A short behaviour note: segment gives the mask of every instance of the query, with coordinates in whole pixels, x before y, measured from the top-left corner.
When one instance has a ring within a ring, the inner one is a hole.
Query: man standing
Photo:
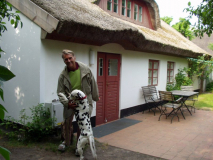
[[[62,58],[64,62],[66,65],[64,69],[61,73],[59,77],[58,82],[57,94],[61,92],[62,93],[68,97],[73,90],[77,89],[83,91],[87,96],[87,97],[89,104],[89,114],[91,118],[91,116],[93,108],[92,104],[92,100],[97,101],[99,100],[99,97],[97,84],[91,71],[86,65],[80,62],[76,61],[76,58],[73,51],[69,50],[63,50],[62,53]],[[77,107],[75,103],[72,102],[67,100],[65,101],[59,97],[60,102],[63,104],[64,108],[63,117],[64,117],[65,139],[65,143],[68,147],[70,144],[70,140],[72,132],[72,122],[75,108]],[[80,130],[78,128],[77,131],[77,141],[80,134]]]

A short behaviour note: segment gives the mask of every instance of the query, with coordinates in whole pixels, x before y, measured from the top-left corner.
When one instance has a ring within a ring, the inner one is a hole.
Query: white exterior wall
[[[28,108],[36,105],[39,103],[40,87],[39,88],[40,83],[39,79],[40,75],[40,54],[39,48],[41,48],[40,33],[40,28],[32,22],[25,17],[21,15],[21,19],[24,24],[21,30],[19,26],[16,30],[8,23],[7,27],[7,31],[2,34],[0,45],[2,49],[6,52],[1,54],[0,65],[6,66],[8,68],[17,76],[9,81],[3,83],[4,96],[5,102],[1,102],[7,110],[9,115],[17,119],[18,119],[20,110],[24,108]],[[25,112],[29,113],[29,109]]]
[[[27,18],[24,16],[20,16],[24,26],[22,29],[15,30],[8,24],[8,31],[4,33],[0,45],[7,54],[2,55],[1,63],[0,64],[6,66],[11,69],[16,76],[15,78],[5,83],[4,82],[5,101],[4,106],[8,109],[9,115],[17,119],[22,108],[28,108],[39,103],[51,103],[53,99],[58,99],[56,92],[58,78],[65,65],[62,60],[61,55],[61,51],[64,49],[70,49],[74,51],[77,60],[89,65],[89,50],[92,49],[95,53],[95,65],[89,66],[96,80],[97,76],[97,52],[103,52],[121,54],[120,91],[120,99],[119,97],[120,110],[142,104],[144,101],[141,87],[148,85],[148,65],[149,59],[159,60],[159,76],[157,90],[166,90],[167,74],[167,61],[175,62],[175,75],[178,68],[182,68],[187,66],[187,60],[183,58],[154,54],[124,50],[123,47],[117,44],[108,44],[101,46],[94,46],[65,42],[50,40],[41,40],[40,36],[41,34],[41,29]],[[94,108],[92,116],[95,116],[95,108]]]

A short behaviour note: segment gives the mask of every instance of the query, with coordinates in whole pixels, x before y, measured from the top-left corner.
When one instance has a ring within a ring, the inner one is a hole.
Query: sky
[[[159,9],[160,17],[164,17],[166,16],[171,17],[173,18],[173,22],[172,20],[171,25],[175,24],[175,23],[179,22],[179,18],[185,18],[190,14],[182,11],[186,8],[188,7],[188,3],[189,1],[191,2],[191,6],[197,7],[202,1],[203,0],[155,0],[158,5]],[[195,17],[190,21],[192,25],[193,24],[197,21],[197,18]]]

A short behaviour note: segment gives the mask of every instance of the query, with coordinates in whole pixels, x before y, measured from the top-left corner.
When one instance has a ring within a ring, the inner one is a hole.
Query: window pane
[[[114,3],[118,3],[118,0],[114,0]]]
[[[122,8],[122,15],[126,16],[125,15],[125,8]]]
[[[131,17],[131,11],[129,10],[127,10],[127,17]]]
[[[167,84],[169,81],[169,77],[167,77]]]
[[[129,0],[127,3],[127,17],[131,17],[131,2]]]
[[[118,60],[116,59],[110,59],[108,62],[108,75],[111,76],[117,76],[118,68]]]
[[[152,77],[152,72],[153,71],[149,70],[149,77]]]
[[[112,2],[111,1],[113,0],[108,0],[107,3],[107,10],[110,10],[111,12],[112,8]]]
[[[122,0],[122,6],[126,6],[126,0]]]
[[[99,58],[99,76],[103,76],[103,58]]]
[[[158,76],[158,72],[159,71],[155,70],[153,72],[153,77],[157,77]]]
[[[127,6],[127,8],[131,10],[131,3],[132,2],[128,1]]]
[[[152,69],[152,62],[149,62],[149,69]]]
[[[172,69],[174,69],[174,63],[169,63],[171,64],[170,67]]]
[[[117,14],[118,10],[118,5],[116,4],[114,4],[114,12],[116,12]]]
[[[173,76],[173,70],[170,70],[170,76]]]
[[[154,62],[154,69],[158,69],[158,62]]]
[[[170,82],[173,82],[173,77],[170,77]]]
[[[142,22],[142,7],[139,6],[139,21]]]
[[[153,78],[153,85],[157,85],[157,78]]]
[[[148,81],[148,85],[151,85],[151,78],[149,78]]]
[[[134,7],[134,19],[137,20],[138,14],[138,5],[135,4]]]

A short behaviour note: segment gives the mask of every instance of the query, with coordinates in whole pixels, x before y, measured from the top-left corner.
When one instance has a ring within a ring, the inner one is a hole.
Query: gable
[[[156,30],[160,25],[159,12],[157,4],[152,0],[99,0],[94,2],[92,2],[96,4],[105,11],[111,15],[115,17],[117,17],[130,22],[136,24],[152,29]]]

